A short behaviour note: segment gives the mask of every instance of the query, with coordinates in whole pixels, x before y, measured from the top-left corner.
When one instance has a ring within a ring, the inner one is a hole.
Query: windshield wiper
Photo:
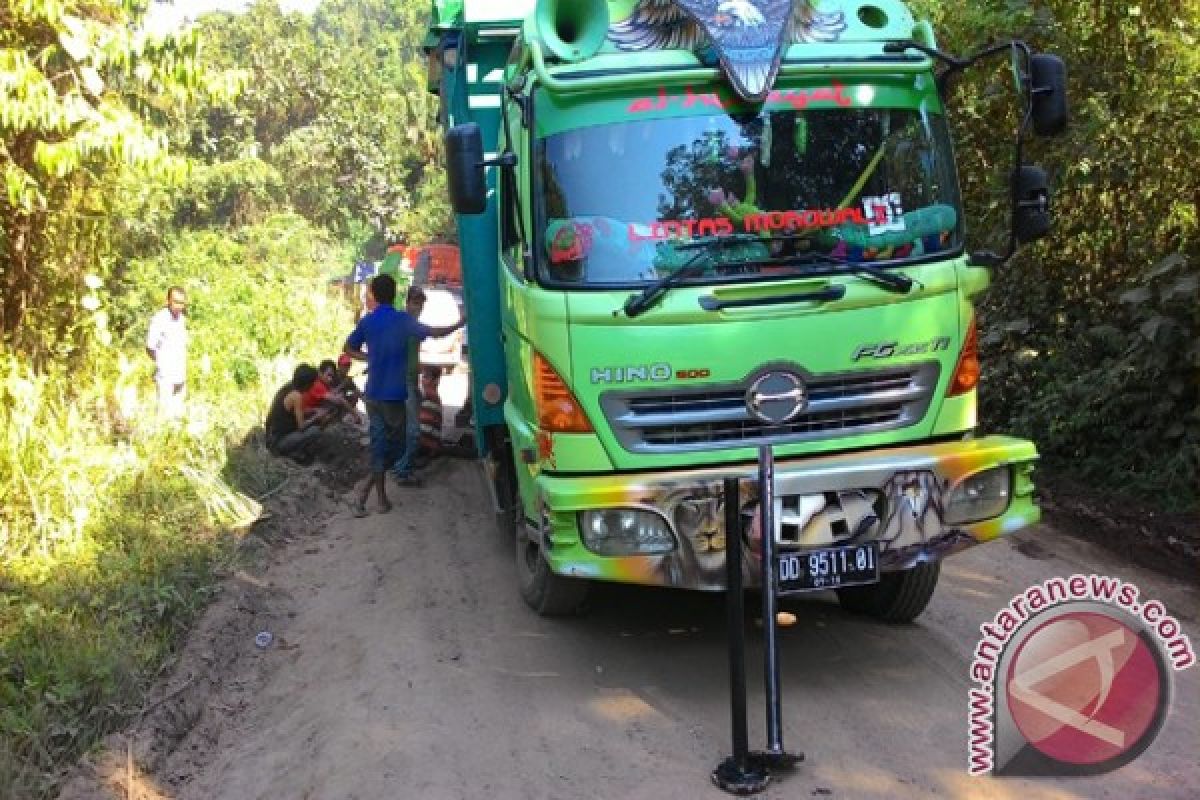
[[[674,250],[688,250],[702,248],[674,272],[645,287],[640,293],[631,295],[620,309],[613,311],[614,316],[622,311],[630,318],[636,317],[653,307],[667,292],[687,279],[703,273],[711,265],[706,261],[712,249],[763,241],[760,237],[753,235],[735,235],[731,236],[672,244]]]
[[[867,279],[886,290],[903,294],[909,293],[915,283],[913,279],[901,273],[893,273],[866,263],[852,262],[829,255],[813,253],[789,256],[764,262],[755,262],[759,264],[786,266],[820,267],[822,273],[832,275],[853,274]]]
[[[644,288],[640,293],[630,296],[621,309],[614,311],[614,316],[622,311],[630,318],[636,317],[653,307],[668,291],[689,278],[702,273],[710,264],[706,261],[711,249],[753,242],[763,242],[791,237],[783,236],[762,237],[752,235],[728,237],[677,244],[676,249],[705,248],[686,261],[679,269]],[[838,275],[849,274],[858,275],[889,291],[902,294],[910,292],[915,282],[907,275],[889,272],[869,264],[852,262],[825,254],[809,253],[770,259],[749,259],[737,262],[737,266],[819,267],[822,274]]]
[[[663,297],[668,290],[694,275],[702,274],[709,265],[707,261],[708,251],[702,251],[695,254],[674,272],[645,287],[641,292],[629,296],[622,308],[614,311],[614,316],[623,310],[627,317],[633,318],[647,311]]]
[[[890,291],[903,294],[911,291],[915,281],[906,275],[890,272],[869,264],[853,262],[823,253],[801,253],[767,260],[750,260],[743,262],[742,266],[776,265],[780,266],[809,265],[842,267],[829,274],[856,274]],[[806,234],[736,234],[722,239],[692,242],[676,245],[676,249],[687,249],[713,244],[724,246],[753,242],[764,243],[809,239]]]

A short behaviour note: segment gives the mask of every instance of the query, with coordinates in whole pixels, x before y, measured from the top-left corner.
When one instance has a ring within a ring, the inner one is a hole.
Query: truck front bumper
[[[783,550],[879,541],[881,570],[894,571],[937,559],[1038,522],[1040,512],[1033,499],[1032,471],[1038,455],[1031,442],[1003,436],[797,459],[776,460],[776,539]],[[717,591],[725,587],[724,479],[736,476],[740,482],[740,514],[745,542],[743,570],[747,585],[757,585],[759,573],[756,511],[759,493],[757,463],[700,469],[581,477],[542,473],[536,478],[537,504],[530,522],[539,530],[549,567],[557,574],[599,580]],[[672,550],[651,554],[599,555],[588,548],[581,534],[581,515],[588,511],[632,509],[657,513],[667,523],[675,541]],[[981,520],[964,517],[959,499],[990,469],[1008,475],[1006,491]]]

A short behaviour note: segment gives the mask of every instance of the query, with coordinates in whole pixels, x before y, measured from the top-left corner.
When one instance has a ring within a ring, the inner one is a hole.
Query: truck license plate
[[[878,545],[875,541],[858,545],[784,553],[778,556],[776,562],[776,591],[781,594],[820,590],[879,582]]]

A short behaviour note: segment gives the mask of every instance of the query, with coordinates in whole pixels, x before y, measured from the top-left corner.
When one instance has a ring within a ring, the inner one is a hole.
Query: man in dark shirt
[[[323,425],[328,422],[328,415],[322,411],[306,415],[303,405],[303,395],[318,381],[317,372],[310,364],[300,364],[294,371],[293,378],[276,392],[264,424],[266,443],[269,451],[278,455],[290,457],[302,464],[309,463],[312,457],[311,449],[321,434]]]
[[[380,275],[372,280],[369,291],[376,305],[372,311],[362,318],[345,342],[345,352],[353,358],[367,361],[368,369],[364,398],[367,405],[371,460],[370,473],[359,492],[355,507],[355,516],[366,516],[366,505],[372,486],[376,486],[381,509],[384,513],[392,509],[386,494],[385,478],[387,470],[402,456],[405,442],[408,352],[410,339],[422,340],[428,336],[446,336],[464,326],[465,318],[451,326],[431,327],[420,324],[409,314],[394,307],[396,284],[390,275]]]

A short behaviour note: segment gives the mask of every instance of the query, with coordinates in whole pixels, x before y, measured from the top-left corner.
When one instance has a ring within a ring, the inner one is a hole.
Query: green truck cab
[[[1045,172],[1020,162],[1025,130],[1054,134],[1066,124],[1063,64],[1016,41],[962,59],[938,51],[931,28],[895,0],[540,0],[435,0],[428,42],[430,88],[441,96],[450,187],[462,252],[477,433],[503,527],[513,532],[521,593],[540,614],[570,613],[593,580],[719,591],[725,587],[723,479],[741,476],[747,582],[758,577],[757,449],[770,444],[775,458],[775,540],[784,552],[876,541],[883,575],[878,584],[838,590],[844,605],[889,620],[911,620],[925,607],[936,585],[939,559],[1038,521],[1032,476],[1038,452],[1029,441],[977,431],[978,336],[973,305],[989,282],[989,269],[1050,227]],[[946,79],[975,58],[1011,52],[1022,113],[1012,177],[1012,237],[1004,256],[965,252],[962,204],[943,100]]]

